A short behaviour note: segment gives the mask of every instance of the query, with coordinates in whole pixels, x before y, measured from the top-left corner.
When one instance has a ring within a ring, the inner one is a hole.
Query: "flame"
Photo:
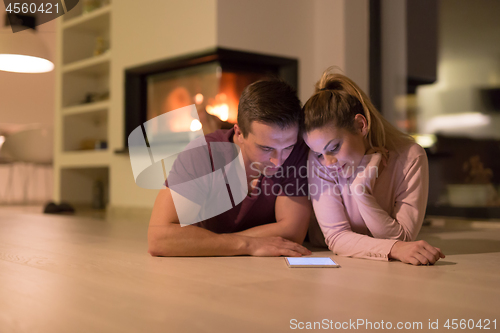
[[[200,121],[196,119],[193,119],[191,122],[190,126],[190,130],[194,132],[202,129],[202,125]]]
[[[229,117],[229,108],[227,104],[223,103],[224,104],[220,104],[212,106],[207,106],[206,109],[207,113],[218,117],[223,121],[227,121]]]
[[[204,97],[201,93],[199,93],[195,95],[195,102],[197,105],[203,103]]]

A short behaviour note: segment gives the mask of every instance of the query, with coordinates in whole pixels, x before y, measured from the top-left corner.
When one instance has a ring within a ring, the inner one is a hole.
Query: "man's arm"
[[[264,237],[279,236],[302,245],[302,243],[306,235],[312,210],[311,203],[307,197],[303,196],[292,197],[284,196],[278,196],[276,200],[275,209],[277,222],[258,226],[237,233],[240,235],[256,237]]]
[[[148,252],[154,256],[223,256],[244,255],[267,256],[297,256],[311,254],[308,250],[297,244],[280,237],[271,237],[257,238],[234,234],[217,234],[205,229],[194,226],[187,226],[181,227],[169,188],[160,191],[155,202],[148,230]]]

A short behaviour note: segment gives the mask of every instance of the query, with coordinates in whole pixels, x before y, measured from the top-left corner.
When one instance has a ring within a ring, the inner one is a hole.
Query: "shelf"
[[[97,152],[93,149],[97,142],[108,142],[108,114],[106,109],[95,111],[65,115],[62,122],[63,126],[62,136],[63,140],[62,144],[63,152],[78,152],[76,153],[90,152],[86,150],[82,150],[83,146],[92,148],[91,152]]]
[[[65,115],[71,115],[85,113],[89,113],[97,111],[105,110],[109,109],[110,104],[108,100],[104,101],[85,104],[67,107],[63,108],[62,110],[62,114]]]
[[[104,75],[109,74],[109,66],[111,58],[111,51],[107,51],[107,52],[101,55],[68,64],[63,66],[63,73],[66,74],[89,75]]]
[[[105,149],[106,150],[86,150],[70,152],[65,152],[60,155],[59,166],[65,168],[97,167],[105,167],[109,166],[110,158],[109,150]]]
[[[69,203],[74,206],[77,211],[82,208],[86,207],[89,208],[96,204],[104,209],[109,202],[109,167],[102,167],[98,166],[94,167],[64,167],[60,169],[61,200]],[[100,185],[98,189],[96,186],[98,181]],[[99,209],[100,213],[106,210]]]
[[[63,29],[67,30],[71,29],[77,31],[87,32],[94,33],[98,33],[109,28],[109,19],[111,11],[111,5],[107,5],[107,6],[97,9],[87,14],[83,14],[69,20],[63,23]]]
[[[91,208],[95,198],[95,181],[100,181],[104,188],[104,205],[109,204],[109,175],[112,160],[115,156],[110,148],[84,150],[80,148],[92,148],[109,144],[109,129],[110,110],[112,101],[110,89],[112,60],[111,37],[112,4],[106,5],[87,13],[83,13],[83,1],[75,1],[75,6],[63,16],[58,28],[60,39],[58,50],[61,56],[58,78],[60,83],[59,96],[58,122],[62,127],[55,145],[54,168],[57,172],[59,185],[55,188],[54,199],[58,201],[66,201],[76,205],[80,204]],[[92,93],[104,97],[106,93],[110,94],[108,99],[89,103],[82,103],[90,98]],[[94,56],[96,47],[108,49],[98,56]],[[105,45],[97,45],[102,37]]]

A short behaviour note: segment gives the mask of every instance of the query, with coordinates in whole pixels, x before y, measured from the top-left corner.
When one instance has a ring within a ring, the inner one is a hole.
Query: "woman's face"
[[[336,169],[339,175],[344,178],[348,178],[352,176],[354,172],[359,165],[368,148],[368,144],[364,136],[364,132],[363,127],[356,129],[356,134],[348,130],[336,128],[333,124],[329,124],[317,129],[311,131],[304,134],[304,140],[322,165],[329,168]]]

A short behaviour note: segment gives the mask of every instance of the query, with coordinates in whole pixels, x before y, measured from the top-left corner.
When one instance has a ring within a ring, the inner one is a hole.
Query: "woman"
[[[304,117],[303,121],[304,139],[310,148],[309,161],[312,170],[309,174],[310,191],[315,214],[329,248],[337,255],[385,260],[395,259],[416,265],[433,264],[445,255],[440,250],[423,241],[415,241],[424,219],[428,192],[428,165],[425,151],[409,136],[399,131],[381,116],[364,92],[352,81],[343,75],[334,73],[330,67],[316,85],[316,92],[303,107]]]

